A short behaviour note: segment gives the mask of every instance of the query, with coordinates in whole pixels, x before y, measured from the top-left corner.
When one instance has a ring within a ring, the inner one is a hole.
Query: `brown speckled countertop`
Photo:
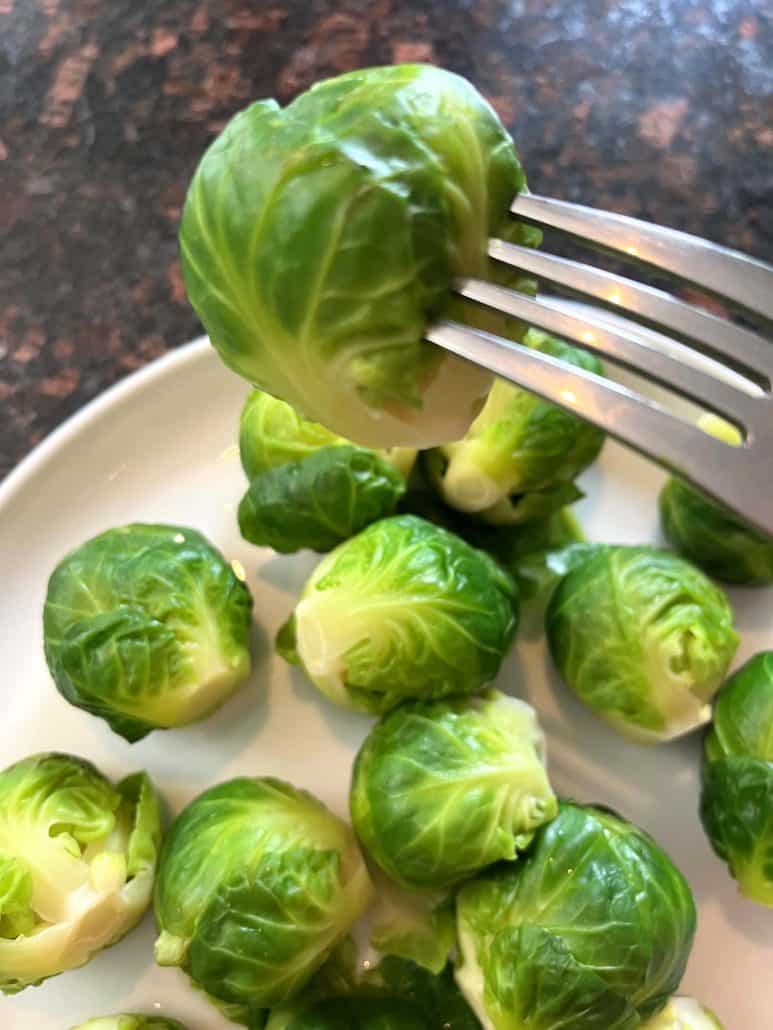
[[[658,220],[773,259],[773,23],[770,5],[756,0],[338,0],[0,0],[0,475],[4,474],[45,434],[110,383],[198,333],[200,327],[186,302],[177,259],[176,228],[186,185],[200,153],[232,113],[252,98],[274,95],[283,103],[318,78],[367,64],[421,60],[439,63],[471,78],[494,104],[516,137],[533,189]]]

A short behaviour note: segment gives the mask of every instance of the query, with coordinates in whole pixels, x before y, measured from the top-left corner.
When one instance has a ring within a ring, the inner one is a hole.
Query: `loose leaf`
[[[239,507],[239,526],[242,536],[252,543],[271,547],[283,554],[306,548],[320,552],[328,551],[378,519],[392,514],[405,487],[403,478],[398,471],[373,452],[348,446],[332,446],[318,450],[301,460],[276,467],[254,478]]]

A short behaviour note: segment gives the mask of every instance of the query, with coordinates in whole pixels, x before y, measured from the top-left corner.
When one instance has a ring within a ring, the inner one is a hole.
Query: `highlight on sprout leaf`
[[[168,525],[137,523],[104,531],[64,557],[50,577],[43,614],[45,658],[59,692],[70,703],[105,720],[115,732],[132,743],[156,729],[180,726],[202,719],[219,707],[249,675],[251,665],[249,646],[252,605],[251,593],[223,556],[195,529]]]
[[[0,990],[10,995],[60,973],[83,965],[97,952],[119,940],[139,922],[150,902],[161,833],[158,801],[151,781],[141,772],[113,784],[90,763],[76,756],[43,752],[19,761],[0,772]]]
[[[349,444],[348,440],[332,432],[321,425],[303,418],[291,405],[261,390],[252,389],[247,396],[241,413],[239,425],[239,450],[241,463],[248,480],[252,481],[256,477],[276,467],[303,459],[323,448]]]

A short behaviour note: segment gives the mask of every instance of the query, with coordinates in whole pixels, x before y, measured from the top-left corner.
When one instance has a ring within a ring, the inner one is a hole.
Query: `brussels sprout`
[[[551,653],[564,680],[587,705],[619,732],[645,743],[668,740],[690,731],[710,720],[709,701],[723,680],[738,644],[728,598],[694,567],[675,555],[649,547],[607,546],[595,549],[563,578],[552,596],[545,621]]]
[[[306,548],[321,552],[329,551],[374,521],[393,513],[397,502],[406,488],[402,475],[375,452],[350,446],[331,446],[322,449],[299,461],[287,463],[254,478],[240,504],[238,514],[240,532],[244,538],[254,544],[268,546],[283,554]]]
[[[414,1004],[401,1000],[386,998],[358,998],[345,997],[339,998],[297,1003],[272,1012],[266,1025],[266,1030],[436,1030],[425,1021],[420,1011]]]
[[[531,849],[517,862],[498,866],[462,887],[457,898],[457,925],[462,964],[456,969],[459,987],[485,1027],[494,1030],[552,1030],[558,1026],[583,1030],[632,1030],[660,1010],[680,983],[689,956],[696,925],[695,905],[687,882],[649,835],[608,810],[562,801],[557,818],[539,830]]]
[[[304,459],[324,448],[335,446],[351,446],[350,441],[333,433],[318,423],[311,422],[301,417],[292,406],[262,391],[255,389],[249,393],[241,414],[239,434],[239,449],[242,466],[249,480],[279,466]],[[418,452],[411,448],[392,447],[376,452],[393,466],[405,477],[409,476]]]
[[[134,524],[101,533],[65,557],[51,575],[44,610],[44,642],[47,664],[58,689],[68,702],[104,719],[114,731],[133,743],[155,728],[168,728],[187,724],[205,717],[222,704],[250,672],[249,641],[252,603],[251,594],[219,552],[212,547],[201,534],[189,528],[164,525]]]
[[[151,782],[144,773],[134,774],[113,785],[91,763],[70,755],[43,752],[20,761],[0,772],[0,990],[11,995],[60,973],[83,965],[98,951],[118,941],[140,921],[150,901],[161,832],[158,802]]]
[[[447,888],[500,860],[511,860],[532,841],[536,829],[556,815],[557,804],[544,767],[544,738],[533,709],[524,702],[489,689],[482,697],[405,704],[388,714],[367,736],[354,765],[350,804],[353,827],[368,853],[394,880],[408,888]]]
[[[289,624],[279,633],[278,648],[285,657],[296,657],[318,689],[343,707],[376,714],[384,713],[405,698],[426,699],[474,693],[495,677],[517,627],[517,592],[513,579],[489,557],[448,532],[414,516],[404,515],[378,521],[325,557],[312,574]]]
[[[137,1014],[121,1014],[92,1019],[76,1027],[71,1028],[71,1030],[187,1030],[179,1021],[157,1016],[148,1016]]]
[[[756,655],[731,677],[717,695],[713,725],[706,739],[700,813],[704,828],[715,851],[728,865],[744,896],[761,904],[773,907],[773,651]]]
[[[324,426],[302,418],[291,405],[260,390],[254,389],[248,394],[241,414],[239,429],[239,450],[242,467],[249,480],[281,465],[301,460],[323,448],[349,444],[348,440],[328,430]]]
[[[311,795],[272,778],[238,778],[209,789],[189,804],[172,824],[162,852],[155,894],[155,910],[160,932],[155,949],[158,964],[181,966],[197,984],[216,1000],[253,1011],[291,1000],[368,906],[372,889],[366,868],[351,830]]]
[[[714,1014],[700,1005],[695,999],[686,997],[676,997],[671,999],[667,1006],[659,1014],[642,1026],[640,1030],[723,1030],[722,1025]]]
[[[674,548],[714,577],[729,583],[753,586],[773,584],[773,539],[753,529],[731,512],[679,478],[670,478],[662,489],[659,500],[661,522],[665,536]],[[697,422],[704,431],[733,446],[742,445],[742,436],[736,427],[715,415],[703,415]]]
[[[494,524],[516,524],[540,518],[582,496],[573,481],[598,455],[604,440],[602,431],[519,387],[497,379],[482,410],[463,439],[432,451],[426,456],[430,477],[447,504]],[[524,342],[533,348],[562,359],[580,368],[601,374],[601,363],[592,355],[544,333],[530,329]]]
[[[423,341],[426,324],[450,304],[452,282],[457,275],[495,276],[497,271],[487,252],[491,234],[534,246],[541,234],[509,218],[510,204],[525,182],[512,141],[491,107],[466,80],[430,66],[404,65],[361,70],[319,83],[281,110],[274,100],[260,100],[237,114],[203,156],[187,194],[180,233],[183,272],[189,297],[224,362],[255,385],[292,404],[298,411],[363,446],[427,446],[459,438],[467,429],[491,381],[488,373]],[[468,317],[483,327],[493,323],[518,335],[522,328],[473,305]],[[514,272],[515,287],[525,282]]]
[[[680,479],[671,478],[662,489],[659,500],[661,521],[665,536],[673,547],[712,576],[728,583],[752,586],[773,584],[773,539],[748,526],[726,508],[708,499],[705,495]]]
[[[424,891],[420,892],[405,890],[385,876],[377,867],[371,871],[377,897],[368,915],[371,946],[382,954],[406,959],[434,973],[441,973],[455,944],[455,920],[452,896],[440,891]]]

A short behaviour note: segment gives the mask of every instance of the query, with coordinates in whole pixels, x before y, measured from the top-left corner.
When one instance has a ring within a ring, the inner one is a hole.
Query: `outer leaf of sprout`
[[[401,474],[376,453],[346,445],[323,448],[299,461],[287,463],[255,477],[239,505],[238,516],[241,535],[252,543],[271,547],[283,554],[306,548],[321,552],[329,551],[374,521],[393,513],[397,502],[406,487]]]

